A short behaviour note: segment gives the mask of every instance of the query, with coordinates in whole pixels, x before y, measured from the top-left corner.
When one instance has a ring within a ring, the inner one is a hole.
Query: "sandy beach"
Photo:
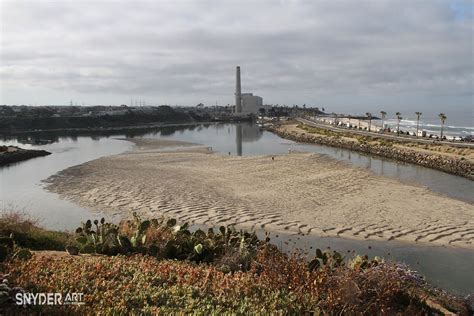
[[[474,206],[468,203],[438,195],[424,188],[400,183],[396,180],[377,176],[364,169],[356,168],[317,154],[297,153],[275,156],[248,156],[244,157],[220,155],[203,146],[199,147],[189,143],[151,139],[134,139],[136,146],[134,151],[98,159],[66,169],[48,179],[47,189],[88,208],[122,214],[127,218],[133,210],[150,217],[165,216],[196,223],[211,225],[235,224],[244,228],[330,236],[358,239],[381,240],[393,240],[455,246],[474,249]]]

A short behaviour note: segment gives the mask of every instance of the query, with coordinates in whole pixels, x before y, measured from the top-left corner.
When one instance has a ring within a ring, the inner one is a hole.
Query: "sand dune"
[[[264,228],[268,230],[362,239],[391,240],[459,246],[474,249],[474,205],[438,195],[424,188],[402,184],[395,180],[377,176],[365,170],[353,167],[317,154],[299,153],[277,156],[272,160],[270,156],[257,156],[239,157],[214,154],[204,147],[191,147],[192,144],[157,140],[136,140],[137,150],[119,155],[107,157],[69,168],[50,178],[48,189],[82,205],[95,209],[121,212],[127,217],[133,209],[149,216],[165,215],[185,221],[213,225],[235,224],[248,228]],[[188,145],[171,149],[172,145]]]

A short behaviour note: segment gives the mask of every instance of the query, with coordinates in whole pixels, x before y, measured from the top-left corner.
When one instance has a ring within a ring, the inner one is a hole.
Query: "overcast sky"
[[[262,96],[267,104],[303,104],[358,111],[383,109],[390,110],[421,108],[447,108],[472,114],[473,100],[473,5],[471,1],[403,0],[389,1],[168,1],[41,1],[1,0],[0,104],[68,104],[71,99],[80,104],[130,104],[131,99],[144,100],[149,104],[172,104],[195,105],[199,103],[224,105],[233,103],[235,65],[242,67],[242,90]]]

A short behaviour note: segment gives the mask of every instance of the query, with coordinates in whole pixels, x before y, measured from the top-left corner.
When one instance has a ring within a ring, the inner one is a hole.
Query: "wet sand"
[[[235,224],[244,228],[263,228],[267,230],[371,240],[393,240],[455,246],[474,249],[474,205],[435,194],[425,188],[403,184],[396,180],[377,176],[364,169],[356,168],[317,154],[307,153],[294,153],[276,156],[252,156],[240,157],[215,154],[206,147],[198,147],[188,143],[151,139],[137,139],[135,151],[99,159],[66,169],[48,179],[48,189],[85,207],[122,214],[126,218],[135,210],[148,217],[166,216],[200,224],[215,225]]]

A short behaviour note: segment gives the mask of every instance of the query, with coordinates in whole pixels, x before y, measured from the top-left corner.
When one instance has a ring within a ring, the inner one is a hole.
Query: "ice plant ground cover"
[[[36,255],[26,261],[14,260],[4,266],[11,283],[20,286],[26,291],[67,293],[72,291],[84,293],[85,305],[43,306],[29,306],[28,310],[48,312],[65,312],[81,314],[142,313],[198,312],[204,314],[231,312],[244,314],[252,312],[295,314],[310,312],[322,313],[407,314],[424,314],[432,311],[431,304],[426,304],[425,299],[430,296],[430,292],[417,277],[398,265],[382,263],[376,266],[364,269],[342,266],[334,269],[328,266],[309,272],[306,261],[261,249],[250,271],[244,272],[223,273],[211,265],[171,260],[159,260],[147,255],[115,256],[44,256]],[[432,292],[431,296],[436,296],[448,310],[461,311],[465,308],[460,300],[453,300],[448,294]],[[12,307],[19,312],[23,309]]]
[[[317,250],[310,254],[302,252],[291,255],[283,253],[267,240],[259,240],[252,234],[222,227],[217,231],[204,232],[200,230],[191,233],[185,225],[178,225],[175,220],[148,221],[135,217],[134,221],[125,222],[117,226],[101,221],[84,223],[69,240],[68,249],[86,250],[92,254],[69,255],[61,251],[38,251],[29,256],[25,249],[15,244],[11,255],[0,265],[2,282],[1,295],[3,313],[10,313],[127,314],[133,313],[152,314],[186,313],[209,314],[233,313],[237,314],[262,313],[300,314],[304,313],[327,314],[445,314],[451,312],[468,315],[472,313],[466,301],[433,288],[420,276],[401,264],[384,262],[381,258],[370,259],[365,256],[355,256],[344,259],[338,252]],[[15,299],[16,293],[59,293],[63,298],[72,292],[81,295],[81,304],[29,304],[23,307],[17,305]]]

